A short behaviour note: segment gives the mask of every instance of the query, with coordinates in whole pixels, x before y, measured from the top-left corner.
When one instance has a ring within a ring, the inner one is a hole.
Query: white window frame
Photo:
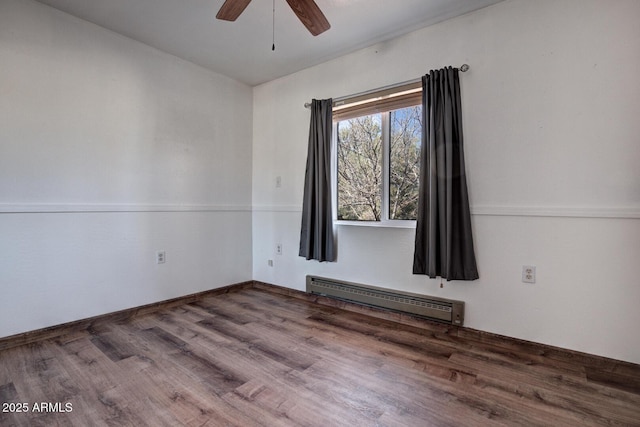
[[[416,228],[416,220],[401,220],[389,219],[390,173],[390,112],[381,112],[382,130],[383,158],[382,161],[383,174],[381,194],[381,221],[364,221],[342,220],[338,220],[338,158],[337,154],[338,144],[338,122],[333,122],[331,145],[332,158],[331,161],[332,199],[333,223],[340,226],[357,226],[374,227],[397,228]]]

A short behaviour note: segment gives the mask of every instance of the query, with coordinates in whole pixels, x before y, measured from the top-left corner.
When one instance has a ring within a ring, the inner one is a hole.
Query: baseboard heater
[[[306,292],[368,306],[386,309],[397,312],[407,313],[418,317],[459,326],[463,326],[464,316],[464,302],[403,292],[366,285],[308,275],[306,279]]]

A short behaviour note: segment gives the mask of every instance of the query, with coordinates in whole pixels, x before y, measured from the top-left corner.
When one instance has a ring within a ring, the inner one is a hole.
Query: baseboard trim
[[[114,322],[121,321],[148,314],[164,309],[191,303],[207,297],[232,292],[254,286],[252,280],[218,288],[174,298],[114,312],[108,313],[74,321],[0,338],[0,351],[19,346],[29,344],[48,339],[55,338],[72,333],[88,329],[99,322],[111,321]]]

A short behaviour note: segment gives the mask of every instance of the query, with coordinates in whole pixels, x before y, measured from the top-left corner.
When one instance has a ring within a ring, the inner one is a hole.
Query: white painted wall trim
[[[187,205],[177,204],[39,204],[14,204],[6,203],[0,205],[0,214],[19,213],[80,213],[143,212],[290,212],[302,212],[301,206],[295,205]],[[545,207],[523,206],[480,205],[471,207],[471,215],[486,216],[514,216],[547,217],[598,218],[617,218],[640,219],[640,208],[624,207],[565,207],[549,206]]]
[[[562,217],[585,218],[625,218],[640,219],[640,207],[635,208],[627,207],[571,207],[549,206],[545,207],[525,206],[515,206],[480,205],[471,207],[471,215],[497,216],[523,216],[546,217]]]
[[[302,205],[253,205],[253,212],[302,212]]]
[[[252,209],[250,205],[193,205],[171,204],[75,204],[0,204],[0,214],[33,213],[105,213],[128,212],[250,212]]]
[[[471,207],[471,215],[486,216],[512,216],[535,217],[560,217],[583,218],[615,218],[640,219],[640,207],[635,208],[631,207],[571,207],[549,206],[545,207],[525,206],[480,205]],[[292,205],[256,205],[252,207],[254,212],[302,212],[301,206]]]

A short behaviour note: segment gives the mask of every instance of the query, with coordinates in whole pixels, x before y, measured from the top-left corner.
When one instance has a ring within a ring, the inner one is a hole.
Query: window
[[[414,106],[390,112],[389,182],[389,210],[388,217],[392,220],[415,220],[417,216],[417,210],[419,187],[421,140],[422,136],[422,106]]]
[[[353,100],[345,107],[334,107],[334,125],[336,146],[337,208],[336,218],[341,221],[360,221],[374,224],[405,225],[401,222],[415,220],[417,215],[422,124],[421,108],[421,85],[414,83],[409,89],[405,86],[394,90],[386,90],[382,96],[378,91],[369,95],[370,101]]]
[[[338,167],[338,220],[380,221],[382,217],[382,161],[383,153],[382,122],[380,114],[358,117],[337,123]]]

